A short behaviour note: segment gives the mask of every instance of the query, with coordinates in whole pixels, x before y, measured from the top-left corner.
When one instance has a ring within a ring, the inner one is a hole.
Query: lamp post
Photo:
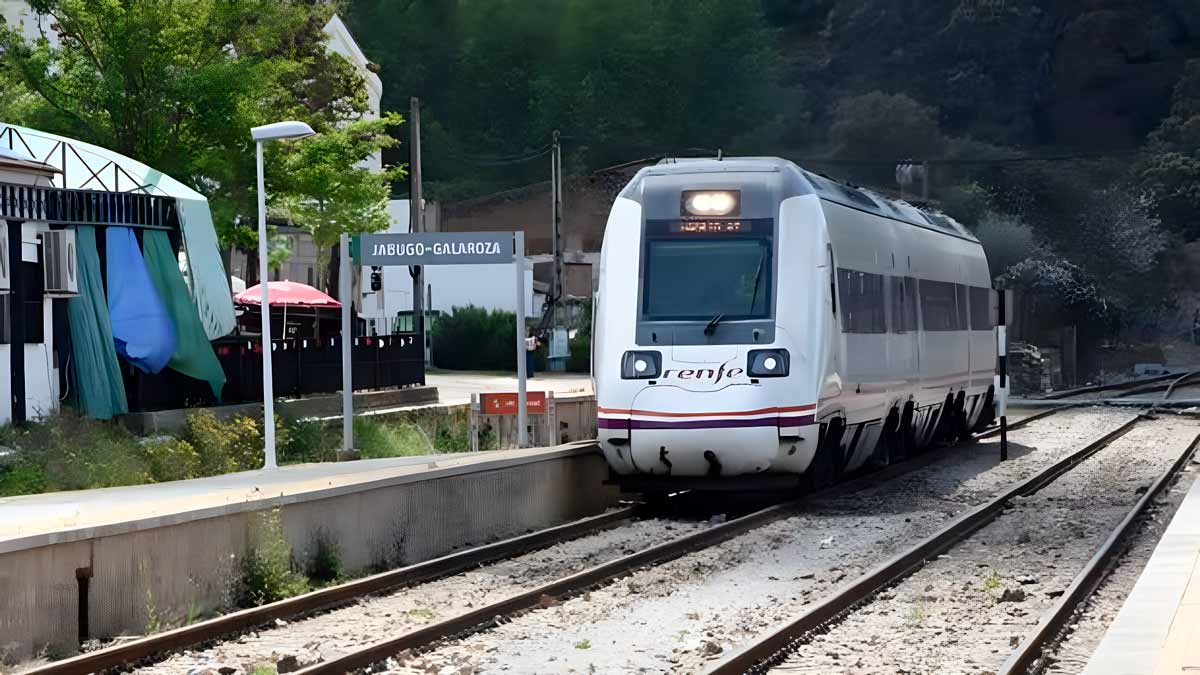
[[[258,218],[258,244],[260,275],[262,330],[264,430],[265,458],[264,469],[277,469],[274,424],[272,354],[268,281],[268,245],[266,223],[265,188],[263,151],[265,141],[299,139],[315,133],[306,123],[295,121],[285,121],[252,128],[251,135],[256,144]]]

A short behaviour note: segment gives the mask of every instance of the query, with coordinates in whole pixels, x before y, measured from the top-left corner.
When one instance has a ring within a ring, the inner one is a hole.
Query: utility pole
[[[563,247],[561,234],[562,216],[562,176],[560,134],[556,129],[553,133],[552,154],[552,250],[554,258],[553,283],[553,306],[551,312],[551,326],[554,330],[560,327],[562,320],[561,312],[565,295],[563,272]]]
[[[424,232],[422,186],[420,131],[420,103],[418,97],[410,97],[410,178],[411,182],[410,197],[410,233]],[[423,359],[425,354],[424,299],[424,281],[423,266],[416,265],[409,268],[413,281],[412,306],[412,318],[414,331],[420,334],[422,343],[421,352]]]

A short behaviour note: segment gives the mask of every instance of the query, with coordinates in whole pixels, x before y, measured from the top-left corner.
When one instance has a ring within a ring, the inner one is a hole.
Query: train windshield
[[[769,318],[771,305],[772,246],[770,237],[737,238],[719,237],[647,239],[645,251],[642,314],[649,320],[711,320],[719,315],[724,320]]]

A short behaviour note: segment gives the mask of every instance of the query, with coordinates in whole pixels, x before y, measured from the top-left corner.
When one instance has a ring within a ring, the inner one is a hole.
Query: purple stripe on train
[[[622,418],[598,418],[598,427],[605,429],[691,429],[771,427],[788,427],[808,425],[815,421],[812,415],[799,416],[769,417],[742,419],[645,420]]]

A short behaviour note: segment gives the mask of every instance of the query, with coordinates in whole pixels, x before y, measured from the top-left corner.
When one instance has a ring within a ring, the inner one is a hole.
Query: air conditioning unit
[[[44,274],[44,290],[46,296],[59,297],[79,295],[76,244],[76,234],[74,230],[52,230],[41,233]]]
[[[7,223],[0,221],[0,295],[10,293],[12,272],[14,268],[14,261],[10,261]]]

